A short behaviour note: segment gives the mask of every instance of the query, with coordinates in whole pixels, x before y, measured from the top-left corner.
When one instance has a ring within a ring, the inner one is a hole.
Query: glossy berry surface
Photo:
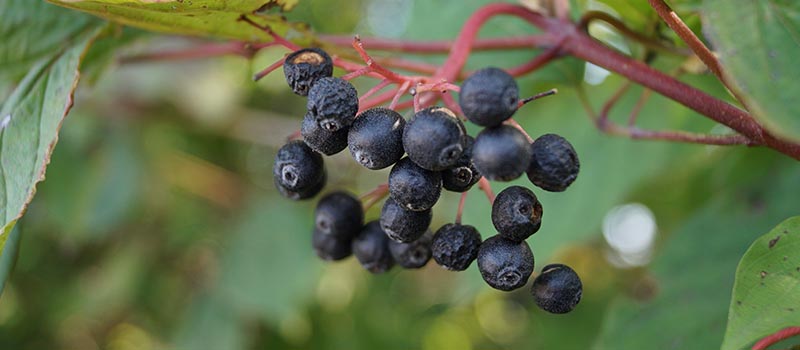
[[[481,174],[474,165],[472,161],[472,148],[475,140],[467,134],[465,141],[466,148],[457,162],[452,167],[442,171],[442,180],[443,188],[455,192],[464,192],[470,189],[476,183],[480,180]]]
[[[396,263],[404,268],[411,269],[416,269],[425,266],[432,256],[431,244],[433,235],[431,231],[427,231],[424,235],[415,241],[407,243],[403,243],[392,241],[389,242],[389,249]]]
[[[312,242],[312,247],[319,258],[328,261],[334,261],[343,259],[351,255],[351,248],[352,240],[349,238],[343,238],[323,233],[316,229],[313,231]]]
[[[331,58],[324,50],[317,48],[305,48],[294,52],[286,57],[283,66],[284,73],[287,83],[295,94],[302,96],[307,96],[311,87],[319,79],[325,77],[331,77],[333,73],[333,63]]]
[[[399,242],[411,242],[416,240],[424,234],[428,228],[432,220],[432,210],[416,211],[407,210],[391,198],[387,198],[382,208],[380,218],[380,226],[391,240]]]
[[[446,269],[454,271],[461,271],[466,270],[477,257],[481,244],[481,237],[476,228],[470,225],[452,224],[447,224],[438,229],[434,236],[432,243],[432,254],[434,259],[438,264]]]
[[[355,237],[352,243],[352,252],[363,267],[371,273],[382,273],[391,269],[394,265],[394,261],[389,250],[389,239],[382,229],[377,221],[371,221],[365,225],[359,235]]]
[[[465,80],[461,86],[459,97],[459,104],[464,114],[468,120],[480,126],[491,127],[499,125],[514,114],[518,107],[519,99],[519,91],[518,86],[514,78],[502,69],[489,67],[477,71]]]
[[[322,178],[324,173],[324,168],[322,156],[313,150],[301,141],[295,140],[287,143],[279,149],[273,164],[273,174],[276,184],[285,189],[292,192],[304,192],[318,185]]]
[[[348,239],[350,239],[359,233],[364,223],[364,213],[360,201],[352,195],[347,192],[337,191],[328,194],[321,198],[318,203],[315,210],[315,229],[321,233]]]
[[[403,146],[409,158],[422,168],[435,171],[443,170],[455,164],[461,156],[465,147],[465,127],[452,111],[442,107],[431,107],[418,111],[406,125],[403,134]]]
[[[479,270],[484,280],[493,288],[504,291],[510,291],[524,286],[527,282],[534,268],[534,257],[530,248],[526,242],[514,242],[506,239],[498,235],[486,239],[481,246],[477,259]]]
[[[373,108],[360,113],[351,126],[347,139],[348,146],[351,154],[358,163],[369,169],[383,169],[395,163],[403,156],[404,152],[402,140],[403,132],[406,122],[400,114],[392,110],[384,108]]]
[[[320,128],[314,117],[307,113],[303,120],[301,127],[301,133],[306,144],[314,150],[321,153],[329,156],[340,152],[347,147],[348,129],[343,128],[333,132]]]
[[[567,187],[575,181],[579,172],[580,166],[579,160],[576,152],[571,144],[561,136],[553,134],[545,134],[535,140],[531,145],[531,161],[527,173],[529,180],[537,186],[547,191],[558,192],[564,191]]]
[[[525,187],[517,186],[511,186],[500,192],[496,197],[492,205],[492,211],[491,215],[493,224],[501,236],[512,241],[519,242],[525,240],[540,229],[543,212],[542,206],[533,192]]]
[[[412,160],[407,157],[397,162],[391,169],[388,181],[389,189],[389,193],[392,199],[402,206],[409,210],[420,211],[431,209],[438,200],[441,193],[441,173],[424,169],[415,164]]]
[[[511,181],[521,176],[528,168],[531,156],[531,148],[524,134],[512,126],[506,125],[485,129],[479,133],[473,146],[472,155],[473,163],[483,176],[490,180],[497,181]]]
[[[544,267],[541,274],[535,278],[531,291],[537,305],[542,309],[551,313],[560,314],[567,313],[573,310],[581,300],[582,294],[582,284],[580,279],[576,272],[568,266],[560,264],[551,264]]]
[[[318,80],[310,89],[307,102],[307,111],[316,121],[320,128],[324,129],[331,133],[341,129],[348,128],[352,123],[358,110],[358,96],[355,87],[347,81],[336,77],[326,77]]]

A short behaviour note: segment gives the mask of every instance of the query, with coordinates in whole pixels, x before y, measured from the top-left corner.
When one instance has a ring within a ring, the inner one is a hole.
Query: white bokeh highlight
[[[654,214],[648,207],[639,203],[631,203],[612,208],[605,216],[602,227],[603,235],[611,250],[607,257],[614,265],[625,268],[643,266],[650,262],[657,233],[657,227]]]

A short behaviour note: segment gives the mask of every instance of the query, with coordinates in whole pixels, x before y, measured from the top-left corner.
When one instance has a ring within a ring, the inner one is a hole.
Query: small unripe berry
[[[333,63],[331,58],[324,50],[317,48],[305,48],[294,52],[286,57],[283,66],[284,74],[287,82],[295,94],[302,96],[307,96],[310,89],[318,79],[325,77],[331,77],[333,73]]]
[[[522,132],[509,125],[501,125],[493,128],[487,128],[478,134],[472,152],[473,163],[483,176],[490,180],[497,181],[511,181],[522,175],[528,168],[531,156],[530,145]]]
[[[526,242],[514,242],[506,239],[498,235],[486,239],[481,245],[477,259],[479,269],[484,280],[492,287],[499,290],[510,291],[524,286],[527,282],[534,268],[534,257],[530,248]]]
[[[431,107],[418,111],[406,125],[403,134],[403,145],[408,157],[421,167],[428,170],[439,171],[450,167],[458,161],[465,147],[465,127],[452,111],[443,107]]]
[[[531,290],[533,296],[537,305],[542,309],[551,313],[560,314],[567,313],[573,310],[581,300],[582,294],[582,284],[580,279],[576,272],[568,266],[560,264],[551,264],[544,267],[541,274],[535,278]]]
[[[570,143],[562,137],[554,134],[545,134],[535,140],[531,145],[531,161],[527,173],[529,180],[537,186],[547,191],[558,192],[564,191],[578,176],[580,165],[579,160],[576,152]]]
[[[463,82],[459,95],[459,104],[466,118],[479,126],[490,127],[499,125],[514,114],[518,107],[519,99],[519,92],[517,84],[513,77],[500,68],[488,67],[475,72]]]

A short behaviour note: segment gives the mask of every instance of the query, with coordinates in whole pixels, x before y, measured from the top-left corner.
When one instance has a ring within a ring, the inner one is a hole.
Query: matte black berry
[[[389,238],[398,242],[411,242],[416,240],[424,234],[430,225],[432,218],[432,209],[421,211],[412,211],[404,208],[391,198],[387,198],[382,208],[380,219],[381,228],[385,231]]]
[[[365,225],[359,235],[355,237],[352,243],[352,252],[363,267],[367,270],[373,273],[382,273],[391,269],[394,265],[394,261],[389,250],[389,239],[380,226],[379,221],[371,221]]]
[[[307,113],[303,120],[301,128],[301,133],[306,144],[316,151],[328,155],[332,155],[341,151],[347,147],[348,129],[343,128],[333,132],[320,128],[314,117]]]
[[[317,48],[305,48],[294,52],[287,56],[283,65],[284,74],[287,82],[295,94],[303,96],[307,96],[311,87],[319,79],[325,77],[331,77],[333,73],[333,63],[331,58],[324,50]]]
[[[561,264],[551,264],[544,267],[541,274],[535,278],[531,290],[533,296],[537,305],[542,309],[551,313],[560,314],[567,313],[573,310],[580,301],[582,296],[582,284],[580,279],[576,272],[568,266]]]
[[[466,146],[465,150],[457,162],[452,167],[442,171],[442,183],[444,188],[450,191],[459,192],[464,192],[470,189],[476,183],[480,180],[481,174],[474,165],[472,161],[472,149],[474,142],[474,138],[466,134],[465,142]]]
[[[575,181],[579,172],[580,165],[577,153],[569,142],[561,136],[553,134],[545,134],[534,141],[531,145],[531,161],[527,173],[528,177],[533,184],[547,191],[558,192],[564,191],[569,185]]]
[[[431,244],[433,235],[431,231],[427,231],[424,235],[415,241],[407,243],[403,243],[392,241],[389,242],[390,251],[396,263],[404,268],[411,269],[416,269],[425,266],[432,256]]]
[[[432,208],[438,200],[441,193],[441,173],[424,169],[415,164],[412,160],[407,157],[397,162],[391,170],[388,181],[390,196],[399,204],[409,210],[416,211],[424,211]]]
[[[451,167],[458,161],[465,148],[465,129],[462,122],[449,109],[441,107],[430,107],[417,112],[406,125],[403,134],[403,145],[409,158],[421,167],[429,170],[438,171]]]
[[[323,173],[318,182],[311,187],[307,189],[300,191],[293,191],[285,187],[279,182],[279,178],[273,176],[273,182],[275,186],[278,190],[281,195],[289,199],[294,200],[303,200],[312,198],[318,194],[324,187],[326,183],[327,177],[327,173],[323,169]]]
[[[395,163],[403,156],[404,152],[402,140],[405,121],[400,114],[392,110],[384,108],[372,108],[361,113],[354,121],[349,131],[347,140],[350,153],[356,161],[367,168],[375,170],[385,168]]]
[[[337,191],[328,194],[320,199],[315,210],[315,226],[316,230],[324,234],[350,239],[359,233],[364,224],[364,214],[361,202],[351,194],[341,191]]]
[[[307,106],[308,113],[313,117],[322,129],[332,132],[349,127],[352,123],[358,110],[358,96],[355,87],[349,82],[337,77],[325,77],[318,80],[311,88],[308,95]]]
[[[313,231],[312,242],[313,249],[319,258],[328,261],[334,261],[343,259],[351,255],[351,251],[352,238],[343,238],[323,233],[316,229]]]
[[[524,240],[539,230],[543,213],[543,209],[541,204],[533,192],[525,187],[517,186],[512,186],[505,189],[498,194],[492,205],[492,221],[495,227],[501,236],[512,241],[519,242]]]
[[[313,150],[300,140],[294,140],[289,142],[280,148],[275,158],[273,166],[273,174],[276,184],[287,190],[294,192],[304,192],[316,186],[323,176],[324,169],[322,156]]]
[[[484,280],[493,288],[504,291],[510,291],[524,286],[527,282],[534,268],[534,256],[526,241],[516,242],[508,240],[499,235],[496,235],[484,241],[480,248],[477,259],[480,272]]]
[[[516,82],[513,77],[503,70],[495,67],[489,67],[477,71],[465,80],[461,86],[459,97],[459,104],[467,119],[476,124],[487,127],[497,126],[514,114],[518,107],[519,99],[519,90]]]
[[[432,252],[434,260],[441,266],[448,270],[459,271],[466,270],[478,255],[481,244],[481,237],[476,228],[470,225],[452,224],[446,224],[439,229],[434,235],[432,243]]]
[[[501,125],[493,128],[487,128],[478,134],[472,152],[473,163],[483,176],[490,180],[497,181],[511,181],[521,176],[528,168],[531,156],[530,145],[522,132],[509,125]]]

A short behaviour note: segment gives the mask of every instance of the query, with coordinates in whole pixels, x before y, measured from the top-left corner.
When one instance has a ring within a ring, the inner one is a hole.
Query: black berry
[[[318,185],[323,176],[324,168],[322,156],[313,150],[301,141],[295,140],[287,143],[279,149],[273,164],[273,174],[276,184],[285,189],[292,192],[305,192]]]
[[[355,87],[349,82],[339,78],[333,77],[325,77],[318,80],[311,88],[308,95],[307,106],[308,113],[313,117],[322,129],[332,132],[349,127],[352,123],[358,110],[358,96]]]
[[[319,179],[317,183],[306,189],[299,191],[293,191],[284,187],[279,181],[278,177],[273,177],[273,182],[275,186],[278,190],[281,195],[289,199],[294,200],[303,200],[307,199],[312,198],[318,194],[324,187],[326,183],[327,177],[326,171],[323,170],[322,176]]]
[[[343,259],[351,255],[351,248],[352,240],[349,238],[342,238],[320,232],[321,231],[315,229],[313,232],[312,241],[312,246],[317,256],[326,261],[334,261]]]
[[[357,162],[372,170],[385,168],[395,163],[403,156],[404,152],[402,141],[404,128],[406,124],[402,116],[398,113],[392,110],[384,108],[372,108],[361,113],[354,121],[349,131],[347,140],[350,153]]]
[[[472,161],[472,148],[475,140],[471,136],[467,135],[465,139],[466,148],[457,162],[452,167],[442,171],[442,183],[444,188],[450,191],[459,192],[464,192],[470,189],[476,183],[480,180],[481,174],[474,165]]]
[[[576,151],[568,141],[559,135],[551,134],[545,134],[534,141],[531,145],[531,161],[527,173],[528,177],[533,184],[547,191],[558,192],[564,191],[577,177],[580,166]]]
[[[352,242],[352,252],[363,267],[367,270],[373,273],[382,273],[391,269],[395,265],[388,246],[390,240],[380,227],[379,221],[371,221],[365,225],[360,233]]]
[[[514,114],[518,107],[519,99],[519,90],[516,82],[513,77],[500,68],[489,67],[477,71],[465,80],[461,86],[459,97],[459,104],[466,118],[475,124],[487,127],[497,126]]]
[[[417,112],[406,125],[403,134],[403,145],[409,158],[421,167],[429,170],[438,171],[451,167],[458,161],[465,147],[465,127],[452,111],[442,107],[430,107]]]
[[[432,243],[432,252],[434,260],[441,266],[449,270],[458,271],[466,270],[476,258],[481,244],[481,237],[476,228],[470,225],[452,224],[446,224],[439,229],[434,235]]]
[[[344,128],[331,132],[325,129],[320,128],[314,117],[307,113],[303,120],[301,128],[301,133],[306,144],[316,151],[330,156],[339,152],[347,147],[348,129]]]
[[[492,221],[495,227],[501,236],[512,241],[519,242],[524,240],[539,230],[543,213],[543,209],[541,204],[533,192],[525,187],[517,186],[512,186],[505,189],[498,194],[492,205]]]
[[[542,309],[551,313],[560,314],[567,313],[573,310],[580,301],[582,296],[582,284],[580,279],[576,272],[568,266],[560,264],[551,264],[544,267],[541,274],[535,278],[531,290],[533,296],[537,305]]]
[[[284,74],[287,82],[295,94],[303,96],[307,96],[311,87],[319,79],[325,77],[331,77],[333,73],[333,63],[331,58],[324,50],[317,48],[306,48],[294,52],[287,56],[283,65]]]
[[[407,210],[391,198],[387,198],[382,208],[380,219],[381,227],[390,239],[399,242],[410,242],[416,240],[424,234],[430,225],[432,218],[432,210],[416,211]]]
[[[361,202],[351,194],[340,191],[327,194],[320,199],[315,210],[315,224],[316,230],[324,234],[350,239],[359,233],[364,223],[364,213],[362,207]]]
[[[506,125],[491,128],[487,128],[478,134],[472,152],[473,163],[483,176],[490,180],[499,181],[511,181],[522,175],[528,168],[531,156],[530,146],[524,134],[512,126]]]
[[[424,235],[415,241],[407,243],[403,243],[392,241],[389,242],[390,251],[396,263],[404,268],[411,269],[421,268],[421,267],[425,266],[432,256],[431,246],[433,233],[430,231],[426,231]]]
[[[419,211],[424,211],[430,209],[438,201],[441,191],[441,173],[424,169],[415,164],[412,160],[407,157],[397,162],[391,169],[388,181],[390,197],[408,210]]]
[[[484,280],[493,288],[504,291],[510,291],[524,286],[527,282],[534,268],[534,257],[530,248],[526,242],[514,242],[506,239],[501,236],[497,235],[486,239],[481,246],[477,259],[480,272]]]

